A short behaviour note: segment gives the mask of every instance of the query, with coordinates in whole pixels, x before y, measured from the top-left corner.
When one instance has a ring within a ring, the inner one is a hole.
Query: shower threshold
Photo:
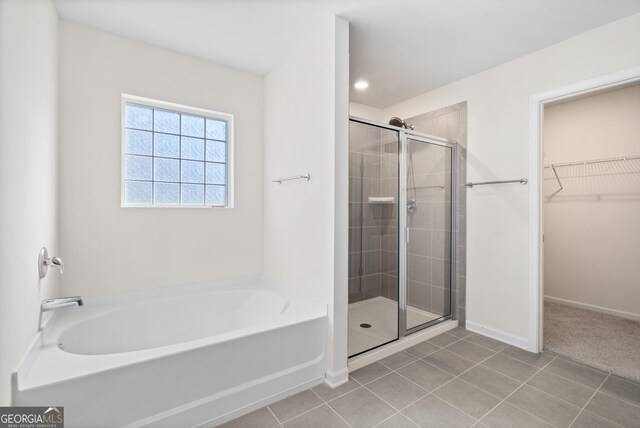
[[[398,303],[394,300],[379,296],[358,302],[349,305],[349,332],[348,355],[355,355],[398,338]],[[421,325],[439,318],[439,315],[410,306],[407,306],[407,323],[410,327]]]

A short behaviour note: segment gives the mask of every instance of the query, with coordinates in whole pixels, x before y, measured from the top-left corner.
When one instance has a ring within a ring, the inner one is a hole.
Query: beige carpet
[[[611,373],[640,382],[640,322],[633,321],[591,311],[544,301],[544,349]]]

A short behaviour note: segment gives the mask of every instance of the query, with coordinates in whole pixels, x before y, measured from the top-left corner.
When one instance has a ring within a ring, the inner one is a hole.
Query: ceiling
[[[597,27],[640,11],[640,0],[108,0],[56,0],[57,11],[62,18],[127,37],[254,73],[266,74],[293,50],[304,46],[306,41],[329,15],[339,15],[350,21],[350,67],[351,83],[363,78],[371,84],[366,91],[357,91],[351,86],[351,100],[379,108],[383,108],[524,55]]]

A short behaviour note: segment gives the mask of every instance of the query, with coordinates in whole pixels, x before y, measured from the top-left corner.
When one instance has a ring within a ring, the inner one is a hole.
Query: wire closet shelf
[[[544,165],[544,172],[543,177],[545,188],[545,193],[551,197],[561,192],[580,193],[604,193],[615,188],[620,190],[622,186],[626,187],[630,186],[634,189],[639,188],[640,184],[640,155],[632,155],[612,158],[605,158],[571,162],[555,163]]]

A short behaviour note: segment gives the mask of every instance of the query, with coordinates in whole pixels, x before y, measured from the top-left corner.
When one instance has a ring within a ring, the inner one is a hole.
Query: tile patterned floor
[[[562,358],[552,353],[532,354],[489,338],[458,328],[353,372],[348,383],[333,390],[325,385],[319,385],[222,425],[226,428],[291,428],[376,427],[383,428],[448,427],[503,428],[591,428],[640,427],[640,384]]]

